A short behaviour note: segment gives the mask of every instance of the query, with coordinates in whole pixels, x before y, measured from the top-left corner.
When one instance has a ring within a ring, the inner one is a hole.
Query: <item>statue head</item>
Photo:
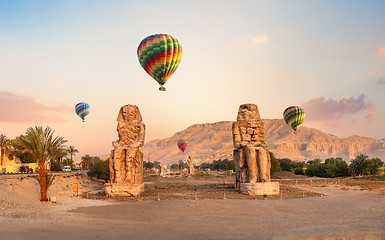
[[[239,107],[237,118],[237,121],[245,121],[249,122],[250,121],[261,120],[257,105],[253,104],[244,104]]]
[[[122,107],[121,107],[120,111],[118,115],[117,122],[118,120],[118,130],[125,125],[133,125],[135,126],[139,124],[142,120],[142,118],[138,107],[134,105],[126,105]]]

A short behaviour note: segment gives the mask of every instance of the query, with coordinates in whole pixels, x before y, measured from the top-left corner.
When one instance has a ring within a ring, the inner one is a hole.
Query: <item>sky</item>
[[[146,127],[146,142],[155,139],[167,138],[193,124],[235,120],[239,105],[247,103],[257,104],[262,118],[279,119],[286,108],[293,105],[300,106],[306,111],[304,126],[314,128],[342,137],[357,135],[381,139],[385,137],[385,1],[359,1],[355,0],[323,1],[236,1],[230,0],[160,1],[150,0],[144,1],[56,0],[0,0],[0,133],[12,138],[25,133],[28,127],[39,126],[49,126],[79,150],[78,157],[88,154],[94,156],[109,154],[112,149],[111,142],[117,139],[116,120],[120,107],[127,104],[138,105]],[[136,53],[139,43],[147,36],[160,33],[170,34],[179,40],[183,49],[182,60],[177,70],[165,85],[166,92],[158,92],[158,84],[140,66]],[[84,123],[75,113],[74,106],[83,101],[90,104],[91,110]]]

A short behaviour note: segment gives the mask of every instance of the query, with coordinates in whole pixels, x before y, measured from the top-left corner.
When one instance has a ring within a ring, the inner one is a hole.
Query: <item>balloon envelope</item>
[[[286,123],[293,129],[295,134],[300,125],[303,123],[305,117],[305,113],[303,109],[301,107],[295,106],[290,106],[284,111],[283,116]]]
[[[141,41],[138,47],[137,51],[137,55],[140,63],[144,70],[153,78],[158,82],[161,87],[158,89],[164,91],[165,89],[163,86],[175,71],[179,65],[181,60],[182,54],[182,49],[181,45],[177,39],[169,35],[165,34],[155,34],[148,37]]]
[[[179,139],[181,140],[178,140],[177,145],[179,149],[183,152],[186,150],[188,145],[189,145],[187,141],[188,140],[183,139]]]
[[[83,121],[84,122],[85,117],[89,114],[90,108],[89,104],[84,102],[82,102],[78,103],[75,107],[75,111],[76,113]]]

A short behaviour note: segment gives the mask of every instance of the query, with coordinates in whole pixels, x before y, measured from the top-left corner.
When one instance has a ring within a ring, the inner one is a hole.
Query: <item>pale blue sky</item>
[[[244,103],[257,103],[263,118],[281,118],[283,110],[290,105],[307,106],[304,126],[314,127],[343,138],[354,134],[377,138],[385,138],[385,77],[385,1],[99,1],[10,1],[0,0],[0,115],[0,132],[12,138],[25,132],[27,126],[50,125],[80,150],[79,155],[87,154],[98,155],[109,153],[112,140],[116,139],[116,117],[120,107],[126,104],[138,105],[147,128],[146,140],[167,137],[195,123],[235,120],[238,106]],[[159,92],[157,83],[141,68],[136,55],[137,46],[143,38],[156,33],[166,33],[178,38],[183,48],[183,56],[179,68],[166,84],[167,92]],[[75,114],[73,108],[80,101],[89,102],[92,110],[84,125]]]

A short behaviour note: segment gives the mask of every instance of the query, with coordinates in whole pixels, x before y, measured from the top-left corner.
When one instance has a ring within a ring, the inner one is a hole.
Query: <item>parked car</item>
[[[71,170],[71,166],[63,166],[63,171],[66,172],[70,172]]]

